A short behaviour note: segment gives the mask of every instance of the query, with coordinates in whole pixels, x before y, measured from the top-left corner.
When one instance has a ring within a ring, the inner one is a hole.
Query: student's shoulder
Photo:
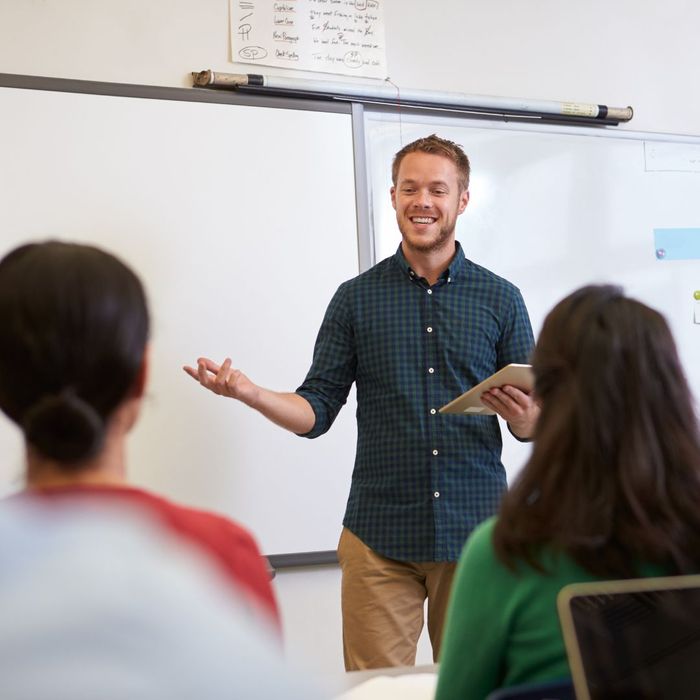
[[[188,506],[178,505],[183,521],[195,523],[212,534],[217,534],[230,542],[234,542],[239,546],[244,546],[248,549],[258,551],[257,543],[252,533],[243,526],[227,516],[210,511],[193,508]]]
[[[258,547],[252,534],[244,527],[228,517],[214,512],[174,502],[151,492],[133,489],[138,492],[141,500],[147,503],[151,509],[155,511],[172,527],[180,532],[196,536],[206,536],[208,540],[223,541],[257,551]]]
[[[513,571],[498,557],[494,544],[494,533],[498,519],[494,516],[477,527],[470,536],[465,546],[459,565],[459,578],[463,586],[472,589],[480,589],[487,581],[489,586],[488,597],[502,595],[504,591],[512,592],[518,587],[523,570]]]
[[[493,535],[495,527],[497,521],[496,516],[492,516],[477,526],[468,538],[465,548],[465,556],[468,552],[473,556],[491,556],[493,553]]]

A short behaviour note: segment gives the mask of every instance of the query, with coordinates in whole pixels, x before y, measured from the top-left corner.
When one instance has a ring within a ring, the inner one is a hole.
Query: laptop
[[[564,587],[557,598],[558,609],[577,700],[697,700],[700,696],[700,575],[572,584]]]

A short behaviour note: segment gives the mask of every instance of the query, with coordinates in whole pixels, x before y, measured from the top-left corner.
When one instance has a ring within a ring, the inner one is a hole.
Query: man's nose
[[[416,195],[415,201],[415,205],[421,207],[425,208],[429,208],[432,203],[431,199],[430,194],[427,190],[419,190]]]

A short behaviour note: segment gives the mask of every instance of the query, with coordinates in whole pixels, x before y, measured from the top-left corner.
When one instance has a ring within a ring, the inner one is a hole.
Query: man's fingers
[[[220,365],[216,363],[210,359],[205,357],[201,357],[197,359],[198,365],[203,364],[208,371],[214,374],[218,373],[220,369]]]
[[[231,361],[230,358],[226,358],[220,367],[216,375],[211,382],[213,390],[218,394],[227,394],[227,382],[230,370]]]
[[[492,403],[500,406],[505,405],[510,402],[510,398],[501,389],[497,388],[493,388],[483,394],[481,398],[485,398]]]
[[[489,392],[481,395],[481,402],[485,405],[490,409],[500,413],[503,410],[501,402],[499,401]]]
[[[202,386],[212,389],[210,375],[205,364],[201,360],[198,361],[197,374],[197,378]]]
[[[510,394],[507,387],[499,389],[495,389],[494,392],[498,401],[502,404],[504,408],[511,411],[516,410],[520,407],[519,404]]]
[[[216,373],[215,379],[216,383],[221,385],[225,384],[228,377],[231,365],[231,358],[226,358]]]
[[[529,406],[531,400],[529,394],[528,394],[517,388],[510,385],[506,385],[502,387],[502,391],[506,394],[513,403],[525,409]]]
[[[506,391],[506,387],[501,388],[494,388],[482,395],[482,402],[497,413],[503,418],[508,421],[514,420],[523,413],[524,407],[517,401]]]
[[[539,411],[538,407],[532,396],[510,385],[504,385],[503,387],[491,389],[481,395],[482,403],[495,412],[503,419],[508,422],[515,434],[522,438],[531,438]]]
[[[230,358],[226,358],[220,366],[209,358],[201,357],[197,359],[197,369],[190,366],[183,366],[183,370],[190,376],[197,380],[204,387],[219,395],[233,396],[234,388],[240,374],[240,370],[232,370],[231,367],[232,362]]]

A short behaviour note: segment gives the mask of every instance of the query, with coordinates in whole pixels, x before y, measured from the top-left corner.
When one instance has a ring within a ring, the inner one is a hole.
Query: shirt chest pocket
[[[487,308],[475,307],[453,315],[450,319],[448,314],[436,323],[435,332],[439,333],[441,357],[448,368],[458,376],[466,378],[471,377],[480,381],[497,370],[498,348],[501,332],[500,325],[494,314]]]
[[[356,335],[358,364],[358,373],[370,380],[384,382],[389,381],[398,382],[405,381],[414,374],[425,364],[424,329],[425,324],[421,318],[421,314],[416,310],[399,312],[389,309],[375,309],[373,313],[367,316],[358,327]]]

